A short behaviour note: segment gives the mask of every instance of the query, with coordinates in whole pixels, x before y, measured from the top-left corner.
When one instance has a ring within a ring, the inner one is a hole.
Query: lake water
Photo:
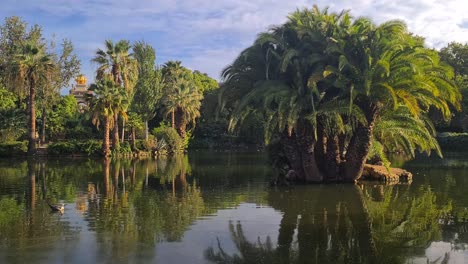
[[[266,156],[261,153],[217,153],[193,152],[188,155],[169,159],[133,161],[128,160],[106,161],[95,159],[0,160],[0,263],[276,263],[468,263],[468,159],[466,153],[448,153],[444,159],[421,157],[411,162],[399,163],[415,174],[412,184],[389,185],[371,184],[316,185],[281,188],[269,187],[268,180],[274,173],[266,164]],[[46,201],[54,204],[65,203],[64,213],[51,211]]]

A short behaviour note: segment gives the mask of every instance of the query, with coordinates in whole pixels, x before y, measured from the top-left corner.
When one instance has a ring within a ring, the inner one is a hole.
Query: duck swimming
[[[58,205],[53,205],[48,202],[49,201],[46,201],[49,206],[50,207],[52,211],[56,212],[60,212],[63,213],[64,211],[64,204],[62,203]]]

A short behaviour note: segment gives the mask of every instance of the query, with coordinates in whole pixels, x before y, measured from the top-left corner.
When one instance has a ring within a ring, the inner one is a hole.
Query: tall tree
[[[126,106],[128,103],[126,93],[110,79],[106,78],[101,80],[100,80],[95,84],[91,85],[90,89],[96,94],[91,100],[91,104],[92,122],[99,128],[102,124],[104,128],[103,151],[104,156],[110,156],[110,142],[109,137],[110,129],[115,125],[115,121],[114,117],[116,113],[122,115],[123,118],[126,118]]]
[[[161,92],[164,86],[161,70],[157,69],[155,64],[156,56],[154,48],[143,41],[138,41],[133,46],[133,55],[138,64],[138,80],[135,87],[135,92],[131,107],[130,106],[131,111],[137,113],[142,119],[145,124],[145,139],[148,140],[148,121],[155,117],[157,108],[157,103],[161,96]]]
[[[96,73],[96,79],[101,80],[110,77],[118,87],[123,88],[127,94],[127,97],[131,99],[133,96],[133,90],[138,77],[138,73],[136,61],[130,53],[131,46],[129,41],[125,40],[121,40],[114,44],[113,40],[105,40],[105,50],[99,49],[92,61],[98,64],[99,66]],[[118,112],[114,112],[114,125],[112,133],[112,142],[114,150],[120,148],[119,136],[118,118],[119,118]]]
[[[187,125],[194,124],[196,120],[200,115],[201,100],[204,98],[200,91],[199,87],[196,86],[191,72],[182,66],[180,61],[168,61],[162,69],[165,86],[165,92],[163,93],[162,102],[164,110],[164,114],[167,116],[171,116],[172,127],[176,128],[179,134],[183,138],[185,138]]]
[[[28,154],[34,154],[36,151],[36,97],[37,85],[44,79],[49,80],[51,73],[54,71],[55,67],[49,55],[45,53],[45,46],[40,44],[32,43],[27,43],[23,48],[20,54],[18,54],[16,59],[14,62],[14,73],[18,84],[28,90],[28,108],[29,120],[28,124],[29,132]]]

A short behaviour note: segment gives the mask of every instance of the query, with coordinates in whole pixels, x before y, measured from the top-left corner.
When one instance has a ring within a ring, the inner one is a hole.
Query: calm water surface
[[[403,165],[415,174],[413,184],[389,185],[370,184],[297,186],[286,188],[269,188],[268,179],[273,173],[266,164],[265,154],[257,153],[217,153],[195,152],[186,156],[169,159],[134,161],[110,161],[79,159],[55,160],[0,160],[0,263],[296,263],[468,263],[468,153],[449,153],[444,160],[423,157]],[[55,204],[65,203],[65,213],[52,213],[45,200]]]

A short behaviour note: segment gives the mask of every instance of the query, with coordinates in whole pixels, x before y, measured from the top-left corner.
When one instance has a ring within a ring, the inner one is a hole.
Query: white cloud
[[[27,20],[41,23],[47,32],[54,32],[60,37],[72,38],[83,60],[85,71],[91,72],[92,66],[88,63],[94,52],[106,38],[119,39],[144,39],[155,47],[159,58],[166,60],[171,59],[181,60],[188,66],[210,74],[214,77],[218,77],[220,72],[242,49],[251,44],[257,34],[273,25],[283,23],[288,13],[292,12],[297,8],[310,7],[315,3],[321,8],[329,6],[331,11],[339,11],[350,8],[352,16],[364,16],[372,18],[377,23],[392,19],[400,19],[405,21],[411,31],[426,38],[428,46],[439,48],[452,41],[468,42],[468,3],[464,0],[446,0],[442,2],[438,0],[334,0],[330,1],[320,0],[316,1],[308,0],[287,1],[269,0],[156,0],[104,0],[43,0],[39,1],[29,0],[3,0],[0,16],[24,15]]]

